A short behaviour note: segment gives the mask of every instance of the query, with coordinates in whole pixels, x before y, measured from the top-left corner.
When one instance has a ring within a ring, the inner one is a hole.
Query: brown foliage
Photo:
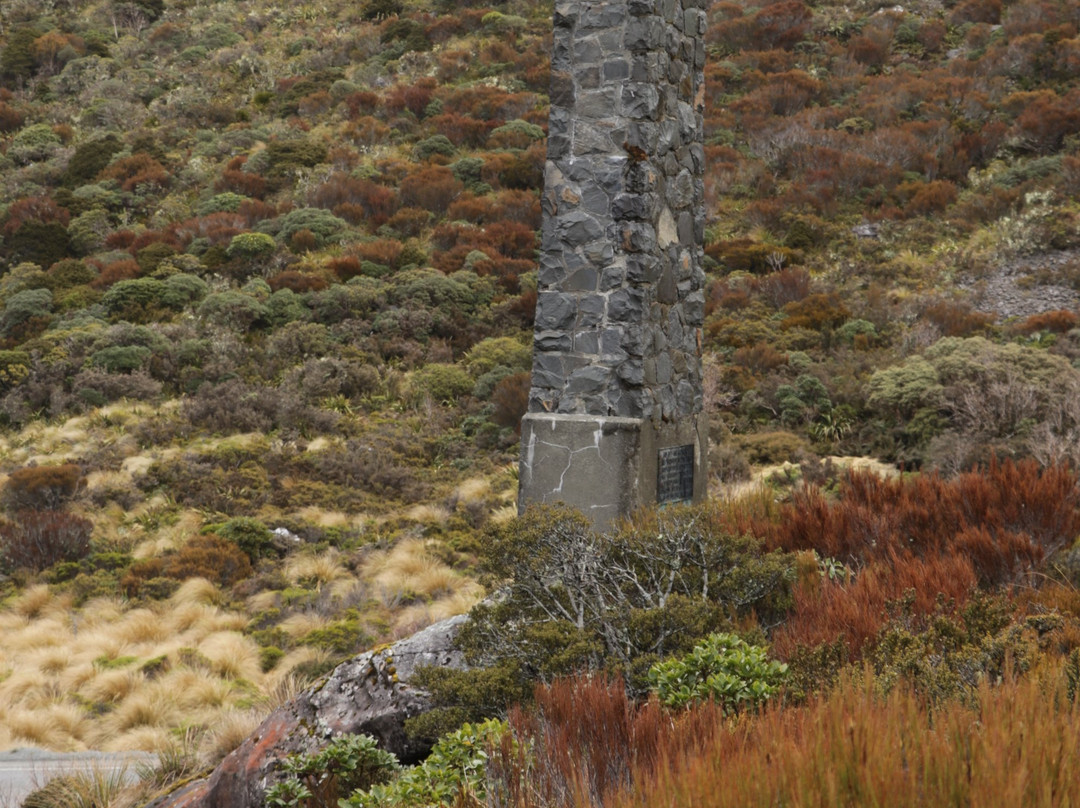
[[[84,483],[80,466],[69,464],[46,466],[30,466],[15,470],[9,476],[0,500],[5,507],[16,510],[57,510],[62,508],[77,492]]]
[[[928,306],[923,313],[923,317],[939,328],[943,336],[954,337],[963,337],[984,331],[991,327],[994,321],[993,315],[972,310],[969,305],[951,303],[947,301],[941,301]]]
[[[19,510],[15,522],[0,524],[0,558],[7,569],[26,568],[37,571],[43,570],[61,561],[75,561],[82,558],[89,552],[92,523],[87,519],[60,511],[50,510]]]
[[[369,223],[372,231],[386,222],[397,208],[397,197],[392,189],[363,178],[354,177],[344,172],[335,172],[313,191],[308,202],[314,207],[328,209],[352,224]]]
[[[713,737],[721,723],[718,709],[707,707],[676,717],[666,714],[655,699],[640,705],[629,700],[622,682],[595,677],[575,677],[536,688],[534,709],[513,708],[509,718],[513,736],[521,741],[516,751],[508,742],[492,755],[489,768],[502,793],[509,794],[514,805],[609,805],[619,792],[630,793],[638,777],[645,781],[669,759],[660,753],[679,754]],[[529,764],[525,766],[524,754],[530,754]]]
[[[2,232],[7,235],[12,235],[24,224],[29,221],[38,221],[46,224],[56,222],[67,228],[70,220],[69,210],[58,205],[54,200],[47,196],[37,196],[19,199],[10,206]]]
[[[289,289],[298,294],[326,289],[329,285],[328,281],[319,275],[293,270],[286,270],[270,278],[268,283],[272,291],[277,291],[281,289]]]
[[[494,408],[491,418],[497,424],[504,427],[512,427],[516,433],[520,433],[521,419],[527,411],[531,384],[531,373],[523,372],[508,376],[496,384],[491,397]]]
[[[782,269],[776,272],[771,273],[762,278],[758,285],[761,297],[775,308],[780,309],[790,303],[801,301],[809,296],[811,279],[808,271],[800,267]]]
[[[161,558],[153,558],[140,561],[132,565],[121,580],[120,585],[128,597],[138,596],[140,590],[147,581],[161,577],[183,580],[196,577],[204,578],[224,587],[230,586],[252,575],[251,563],[247,555],[235,544],[214,534],[192,537],[177,553]]]
[[[104,289],[119,281],[136,278],[142,276],[142,271],[135,259],[129,259],[111,263],[102,268],[100,274],[90,282],[90,286],[96,289]]]
[[[982,581],[991,584],[1010,581],[1028,572],[1040,559],[1071,542],[1080,531],[1080,495],[1073,470],[1057,465],[1042,470],[1034,460],[993,462],[986,468],[945,480],[936,473],[919,475],[911,480],[881,478],[871,473],[852,473],[842,483],[839,500],[830,503],[818,489],[810,487],[796,493],[776,524],[765,526],[762,532],[769,547],[790,550],[814,549],[822,555],[853,563],[910,555],[926,557],[964,551]]]
[[[404,178],[401,183],[399,193],[402,204],[408,207],[422,208],[437,214],[444,214],[451,202],[463,191],[464,187],[449,168],[443,166],[427,165]]]
[[[115,179],[125,191],[134,191],[140,184],[153,185],[163,188],[167,186],[170,180],[170,175],[167,169],[151,156],[145,153],[141,152],[119,159],[102,171],[99,176],[103,179]]]
[[[1080,320],[1076,312],[1064,310],[1056,310],[1031,315],[1013,327],[1016,332],[1026,334],[1047,331],[1055,333],[1065,333],[1077,327]]]
[[[781,327],[786,330],[798,327],[813,330],[839,326],[850,317],[850,312],[835,292],[828,294],[814,294],[803,299],[786,304],[782,309],[788,316],[781,322]]]

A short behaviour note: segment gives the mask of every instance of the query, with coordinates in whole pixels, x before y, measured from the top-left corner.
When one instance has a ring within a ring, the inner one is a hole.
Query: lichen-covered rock
[[[263,808],[266,789],[281,779],[280,762],[291,754],[313,752],[323,747],[331,737],[348,733],[372,735],[383,748],[396,754],[403,762],[415,761],[429,750],[406,736],[403,722],[431,707],[426,692],[407,684],[419,666],[466,667],[463,656],[452,643],[465,616],[459,616],[434,624],[410,637],[383,648],[363,653],[337,667],[326,679],[271,714],[245,742],[222,761],[208,779],[186,787],[152,804],[147,808]]]

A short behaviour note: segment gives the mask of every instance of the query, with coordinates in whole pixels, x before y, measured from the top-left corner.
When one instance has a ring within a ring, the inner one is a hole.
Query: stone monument
[[[703,80],[706,0],[556,0],[552,65],[550,126],[543,198],[543,222],[529,410],[522,422],[519,509],[531,503],[561,501],[583,510],[601,530],[642,504],[701,500],[706,489],[707,434],[702,395],[703,253],[704,219]]]

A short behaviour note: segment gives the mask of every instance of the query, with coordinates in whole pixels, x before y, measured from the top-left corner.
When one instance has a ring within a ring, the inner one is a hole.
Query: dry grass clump
[[[430,601],[453,596],[459,589],[471,587],[475,584],[437,558],[424,541],[417,539],[405,539],[388,551],[373,553],[366,564],[365,575],[381,593],[381,597],[385,605],[397,603],[402,599],[424,598]]]
[[[261,711],[249,709],[245,710],[228,710],[216,716],[212,726],[202,739],[198,752],[201,763],[207,768],[214,767],[230,753],[242,744],[257,728],[266,715]]]
[[[221,676],[230,679],[242,679],[256,682],[261,676],[261,670],[258,647],[254,641],[236,632],[216,632],[210,635],[199,644],[198,649],[212,664],[214,671]]]
[[[289,557],[285,563],[283,573],[286,579],[292,584],[320,588],[325,585],[349,576],[341,557],[341,553],[334,547],[322,553],[314,554],[299,552]]]

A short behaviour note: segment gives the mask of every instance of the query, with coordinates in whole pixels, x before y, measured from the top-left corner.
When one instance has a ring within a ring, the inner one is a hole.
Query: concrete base
[[[522,420],[521,442],[522,450],[519,479],[519,513],[530,504],[562,502],[578,509],[591,519],[598,530],[607,530],[619,519],[644,506],[659,504],[659,494],[665,490],[659,479],[661,450],[677,447],[693,447],[692,494],[688,500],[696,502],[705,498],[707,486],[707,433],[705,417],[701,414],[674,424],[655,425],[647,419],[538,413],[529,413]]]

